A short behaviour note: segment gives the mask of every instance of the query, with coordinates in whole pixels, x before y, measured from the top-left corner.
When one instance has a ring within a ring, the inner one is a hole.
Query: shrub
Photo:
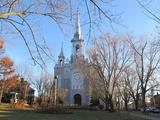
[[[32,103],[31,107],[34,109],[38,109],[39,105],[40,104],[35,102],[33,103]]]
[[[23,100],[20,100],[16,103],[11,103],[11,108],[18,109],[24,109],[26,104],[27,104],[27,102]]]
[[[72,113],[70,109],[67,108],[62,105],[56,105],[56,106],[52,104],[42,104],[35,110],[39,113],[43,113],[52,114],[71,114]]]

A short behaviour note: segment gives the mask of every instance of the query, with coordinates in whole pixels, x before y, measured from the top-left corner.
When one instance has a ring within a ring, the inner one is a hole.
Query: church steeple
[[[74,35],[74,37],[71,41],[71,42],[80,40],[83,41],[83,39],[81,31],[80,18],[79,10],[77,8],[77,15],[76,22],[75,27],[76,25],[76,31]]]
[[[64,56],[63,49],[63,43],[62,41],[61,47],[61,51],[59,56]]]
[[[59,64],[63,65],[64,63],[65,57],[63,51],[63,41],[61,47],[60,55],[58,56],[59,60],[58,59]]]
[[[71,39],[72,47],[72,53],[71,58],[73,62],[78,58],[84,58],[84,42],[81,31],[80,22],[80,17],[78,9],[77,11],[76,26],[75,25],[76,31],[72,40]]]

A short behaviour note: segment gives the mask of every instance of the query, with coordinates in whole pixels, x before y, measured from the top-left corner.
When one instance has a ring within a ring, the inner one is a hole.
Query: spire
[[[63,43],[62,41],[61,47],[61,51],[59,56],[62,57],[64,57],[63,48]]]
[[[59,60],[58,60],[60,65],[64,65],[65,55],[64,57],[63,48],[63,41],[61,47],[60,55],[58,56]]]
[[[80,22],[79,10],[77,8],[77,13],[76,26],[76,33],[74,34],[74,38],[79,39],[77,40],[82,40],[82,35],[81,31]]]
[[[76,28],[76,32],[79,36],[80,39],[82,36],[81,32],[80,23],[79,10],[77,8],[77,17]]]

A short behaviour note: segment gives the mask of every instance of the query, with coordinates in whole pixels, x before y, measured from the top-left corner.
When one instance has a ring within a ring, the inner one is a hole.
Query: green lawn
[[[5,104],[1,105],[0,106],[0,120],[143,120],[138,118],[132,117],[127,114],[128,115],[122,115],[119,113],[110,113],[103,111],[73,111],[73,114],[58,114],[60,115],[53,114],[43,114],[37,113],[33,111],[29,110],[18,110],[20,111],[11,110],[9,107],[8,109],[8,105]]]

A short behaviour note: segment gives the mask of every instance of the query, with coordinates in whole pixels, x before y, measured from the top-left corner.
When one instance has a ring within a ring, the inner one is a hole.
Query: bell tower
[[[77,14],[76,27],[76,31],[72,40],[71,39],[72,47],[72,51],[71,60],[72,62],[76,61],[77,58],[84,58],[84,42],[81,31],[80,23],[80,19],[78,10],[77,9]]]

